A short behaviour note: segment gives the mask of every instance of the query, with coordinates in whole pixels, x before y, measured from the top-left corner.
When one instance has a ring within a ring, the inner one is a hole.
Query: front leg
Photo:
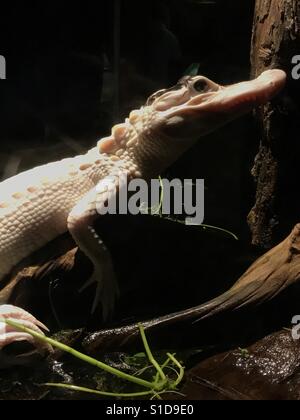
[[[39,352],[44,353],[46,349],[46,351],[51,352],[53,348],[47,344],[35,339],[30,335],[26,333],[18,331],[14,328],[8,325],[4,322],[6,319],[15,321],[26,327],[39,333],[44,336],[43,330],[48,331],[47,327],[40,322],[30,314],[24,310],[10,305],[0,305],[0,351],[5,347],[10,344],[16,342],[25,341],[31,344],[36,347]]]
[[[106,319],[112,314],[116,298],[118,295],[118,287],[115,274],[113,268],[112,259],[109,251],[94,229],[93,224],[98,217],[106,212],[103,211],[107,203],[116,200],[120,187],[120,176],[111,176],[101,181],[98,185],[85,195],[81,201],[76,205],[69,215],[68,220],[68,229],[74,239],[82,252],[91,260],[94,266],[94,272],[91,278],[82,289],[84,289],[96,281],[97,286],[92,309],[93,314],[100,302],[102,306],[103,318]]]

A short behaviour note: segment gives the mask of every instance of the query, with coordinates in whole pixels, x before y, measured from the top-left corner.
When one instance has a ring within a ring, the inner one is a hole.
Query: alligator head
[[[195,141],[201,136],[205,135],[223,125],[250,111],[256,106],[265,104],[281,91],[285,85],[286,75],[282,70],[268,70],[255,80],[235,84],[228,86],[221,86],[203,76],[191,77],[185,77],[173,88],[167,90],[163,90],[153,95],[148,99],[148,103],[157,113],[158,124],[157,129],[172,139],[176,139],[184,141]]]
[[[228,86],[221,86],[203,76],[185,77],[178,82],[176,86],[169,89],[159,91],[152,95],[141,109],[133,111],[123,124],[113,127],[111,136],[100,141],[99,146],[100,152],[115,155],[122,158],[130,156],[132,163],[136,163],[139,170],[144,176],[149,175],[155,176],[171,164],[200,138],[244,114],[251,111],[256,106],[265,104],[281,91],[285,85],[286,75],[282,70],[268,70],[254,80],[235,84]]]

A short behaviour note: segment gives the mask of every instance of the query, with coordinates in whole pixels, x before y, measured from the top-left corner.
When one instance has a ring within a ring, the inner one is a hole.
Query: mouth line
[[[244,108],[253,108],[257,106],[263,105],[270,101],[274,95],[270,95],[270,93],[267,89],[263,92],[258,92],[254,90],[252,92],[244,93],[237,95],[232,95],[229,97],[218,97],[214,96],[199,104],[195,103],[189,104],[188,107],[189,109],[193,109],[201,111],[224,112],[229,112],[239,107]]]
[[[255,91],[248,93],[244,93],[228,99],[219,105],[221,110],[222,109],[225,111],[230,111],[235,108],[240,107],[248,107],[250,108],[263,105],[267,103],[272,99],[274,95],[270,91],[266,89],[267,90],[259,92]]]
[[[249,112],[254,108],[265,104],[272,100],[284,87],[286,83],[286,74],[283,70],[273,70],[264,71],[260,76],[253,80],[239,83],[227,87],[220,86],[214,91],[201,94],[193,97],[168,109],[165,103],[159,104],[156,110],[165,112],[168,117],[194,112],[199,113],[245,113]],[[184,94],[179,101],[183,101]]]

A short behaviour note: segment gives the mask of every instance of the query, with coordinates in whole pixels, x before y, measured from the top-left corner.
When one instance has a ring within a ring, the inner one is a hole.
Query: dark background
[[[121,1],[120,62],[114,61],[114,35],[116,24],[113,0],[93,2],[19,2],[15,1],[7,3],[1,13],[0,54],[5,56],[7,61],[7,81],[0,81],[0,149],[5,155],[28,148],[49,147],[61,143],[62,138],[70,138],[80,143],[83,148],[88,148],[100,137],[108,133],[112,124],[123,119],[133,109],[142,105],[148,96],[157,89],[174,84],[192,63],[200,63],[200,72],[220,83],[230,83],[249,78],[250,67],[249,58],[254,0],[205,1],[175,0],[144,1],[128,0]],[[214,222],[222,221],[228,228],[237,228],[242,220],[237,208],[247,207],[248,188],[249,150],[255,151],[257,140],[252,134],[252,120],[247,128],[249,117],[206,139],[179,164],[178,169],[189,176],[206,178],[209,190],[217,200],[208,205],[207,216],[214,219],[215,208],[219,215]],[[21,169],[52,159],[52,154],[44,155],[43,148],[41,153],[37,153],[37,162],[21,162]],[[220,212],[220,203],[225,200],[224,196],[217,194],[226,189],[229,195],[225,199],[230,208],[224,207],[226,222]],[[115,73],[120,79],[120,90],[116,92]],[[160,28],[161,22],[168,27],[169,34]],[[59,153],[71,154],[75,152],[67,150]]]
[[[148,1],[120,0],[120,57],[116,60],[115,49],[118,26],[114,7],[117,2],[99,0],[98,2],[10,1],[1,12],[0,53],[7,59],[7,81],[0,80],[0,174],[9,173],[8,162],[18,160],[17,171],[88,149],[100,137],[108,134],[112,124],[121,120],[131,110],[140,106],[154,90],[174,84],[192,63],[200,63],[200,72],[219,83],[228,84],[249,78],[251,34],[254,6],[254,0],[201,1],[183,0]],[[118,317],[123,319],[160,314],[197,304],[219,294],[236,280],[262,250],[252,250],[246,217],[254,201],[254,187],[250,172],[259,141],[253,118],[248,115],[200,141],[198,145],[167,171],[167,177],[204,178],[206,184],[205,223],[230,230],[240,238],[239,242],[225,234],[199,228],[190,228],[157,219],[142,217],[106,221],[103,233],[113,253],[123,293],[118,308]],[[82,313],[76,308],[75,320]],[[60,297],[65,303],[65,290]],[[120,88],[116,92],[116,79]]]
[[[100,107],[104,69],[110,69],[114,64],[114,34],[117,24],[114,11],[115,0],[94,2],[59,2],[55,1],[7,2],[1,13],[1,36],[0,53],[7,58],[7,82],[1,82],[1,141],[6,136],[24,141],[24,130],[29,138],[42,137],[45,125],[50,125],[66,134],[78,137],[98,125],[101,112],[109,111]],[[120,56],[121,117],[128,108],[124,102],[134,102],[135,97],[141,101],[156,88],[164,87],[177,81],[187,67],[194,62],[201,63],[201,71],[219,82],[228,83],[247,77],[249,72],[249,53],[253,7],[254,0],[200,1],[184,1],[167,0],[151,1],[121,0]],[[169,35],[158,26],[162,23],[168,27]],[[178,42],[178,49],[174,51],[174,42]],[[114,90],[114,84],[104,88]],[[108,59],[108,63],[103,60],[104,53]]]

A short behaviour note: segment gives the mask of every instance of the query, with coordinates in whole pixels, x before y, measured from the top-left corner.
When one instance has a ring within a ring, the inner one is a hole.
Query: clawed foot
[[[95,266],[93,274],[86,284],[80,289],[80,292],[84,291],[90,286],[96,283],[96,290],[91,312],[93,315],[100,304],[102,308],[103,321],[106,321],[112,317],[114,311],[115,303],[119,295],[119,290],[115,274],[112,265],[110,261],[105,261],[102,265],[96,264]]]
[[[43,354],[46,352],[51,352],[52,348],[48,344],[35,339],[31,335],[24,332],[17,331],[16,329],[6,324],[3,320],[11,320],[19,323],[24,326],[37,332],[40,334],[44,335],[43,330],[48,332],[48,328],[23,309],[19,308],[9,305],[0,305],[0,353],[7,346],[13,343],[18,342],[26,342],[30,344],[34,347],[34,351]]]

